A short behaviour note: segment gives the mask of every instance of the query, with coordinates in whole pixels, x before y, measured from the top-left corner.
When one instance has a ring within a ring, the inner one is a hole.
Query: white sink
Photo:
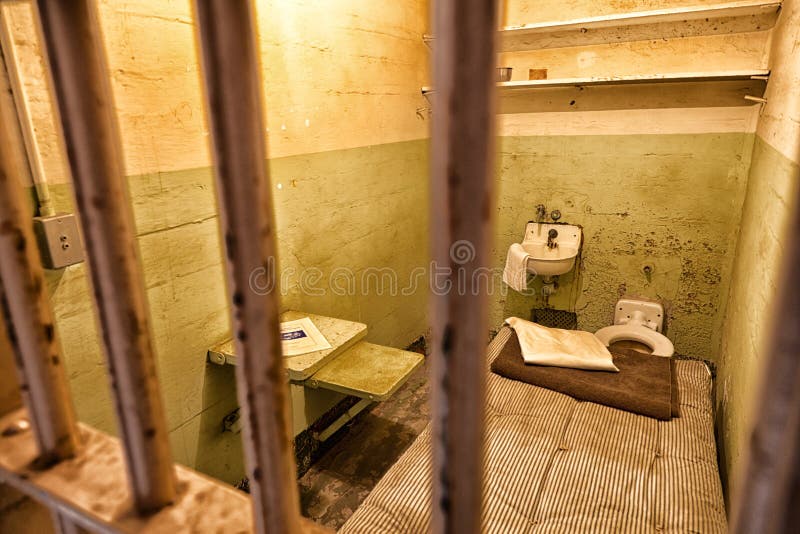
[[[553,276],[567,273],[573,269],[580,249],[582,238],[582,228],[572,225],[528,222],[524,238],[521,244],[530,255],[527,265],[528,272],[540,276]],[[558,235],[553,239],[554,247],[548,247],[548,237],[551,230],[555,230]]]

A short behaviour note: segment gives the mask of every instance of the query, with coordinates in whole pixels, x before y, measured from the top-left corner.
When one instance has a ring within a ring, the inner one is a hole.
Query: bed
[[[528,532],[640,532],[721,533],[727,530],[726,516],[718,470],[711,397],[712,378],[704,362],[678,360],[675,367],[680,395],[680,417],[665,422],[588,402],[581,402],[559,393],[488,373],[487,386],[486,443],[483,531],[493,533]],[[372,492],[341,529],[341,533],[408,533],[427,532],[430,519],[431,430],[429,425],[379,482]],[[511,329],[504,326],[489,346],[487,367],[510,338]]]

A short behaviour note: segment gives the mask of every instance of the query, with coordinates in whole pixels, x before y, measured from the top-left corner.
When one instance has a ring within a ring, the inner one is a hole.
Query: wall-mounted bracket
[[[750,95],[745,95],[744,98],[746,100],[758,103],[760,107],[759,110],[759,116],[763,113],[765,106],[767,103],[767,99],[762,97],[758,97]]]
[[[367,398],[363,398],[322,431],[318,432],[312,432],[312,436],[319,441],[325,441],[338,431],[342,427],[350,421],[363,410],[372,404],[371,400]]]

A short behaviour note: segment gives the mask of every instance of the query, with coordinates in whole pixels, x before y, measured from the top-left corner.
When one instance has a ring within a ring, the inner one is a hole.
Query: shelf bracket
[[[759,111],[759,115],[761,115],[767,103],[767,99],[762,97],[758,97],[750,95],[745,95],[744,98],[746,100],[758,103],[760,107]]]
[[[371,404],[373,401],[367,398],[362,399],[343,414],[335,421],[323,430],[319,432],[312,432],[312,437],[322,442],[324,442],[339,430],[343,426],[350,421],[357,415]]]

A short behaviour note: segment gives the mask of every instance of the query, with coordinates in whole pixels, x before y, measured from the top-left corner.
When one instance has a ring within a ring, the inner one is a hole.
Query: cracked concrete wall
[[[739,471],[743,468],[750,430],[758,408],[756,402],[771,332],[781,319],[773,315],[772,307],[778,293],[782,258],[788,230],[800,193],[800,50],[800,1],[785,0],[779,20],[774,32],[770,62],[771,76],[766,95],[768,101],[759,120],[742,220],[720,350],[719,382],[717,389],[718,420],[723,471],[727,474],[727,495],[729,500],[741,484]]]
[[[327,286],[319,287],[336,268],[350,268],[357,277],[370,267],[396,267],[402,277],[427,260],[427,123],[415,110],[427,104],[418,89],[427,81],[428,52],[420,37],[427,29],[428,10],[425,0],[391,3],[351,0],[323,6],[316,2],[268,0],[257,2],[270,159],[281,267],[288,273],[283,306],[367,322],[371,341],[403,346],[425,332],[425,291],[397,298],[389,294],[333,295]],[[99,0],[99,9],[122,138],[129,191],[133,207],[172,446],[177,461],[233,483],[243,472],[239,438],[220,433],[220,419],[237,405],[233,369],[205,364],[206,349],[230,335],[215,198],[191,12],[189,0],[132,0],[124,2]],[[80,420],[102,430],[116,431],[85,264],[49,273],[47,277],[68,366],[72,390]],[[6,15],[44,170],[58,211],[72,211],[72,195],[66,163],[56,134],[41,54],[28,3],[2,4]],[[322,277],[303,292],[300,275],[304,268],[319,269]]]

